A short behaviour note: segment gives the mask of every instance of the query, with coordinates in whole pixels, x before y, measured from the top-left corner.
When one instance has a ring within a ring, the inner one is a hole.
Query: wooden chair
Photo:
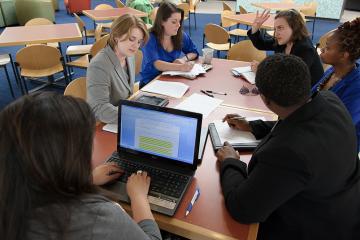
[[[313,1],[306,4],[305,5],[309,8],[307,9],[303,9],[300,11],[303,15],[304,13],[305,20],[308,21],[312,21],[312,35],[311,37],[313,41],[314,30],[315,28],[315,24],[317,12],[318,3],[314,1]],[[309,18],[309,17],[313,19],[311,20]]]
[[[226,16],[229,15],[233,15],[235,14],[233,11],[225,10],[221,12],[221,26],[225,28],[229,28],[228,32],[230,35],[231,36],[235,36],[238,42],[240,36],[241,37],[247,37],[247,30],[238,28],[237,26],[239,25],[238,23],[227,19]],[[230,28],[234,26],[236,26],[235,30]]]
[[[250,62],[254,60],[255,60],[259,62],[263,60],[266,56],[266,51],[261,51],[255,48],[252,43],[251,40],[244,40],[234,45],[229,49],[227,58],[229,59],[227,60],[233,60]]]
[[[82,56],[75,60],[67,63],[67,66],[73,67],[84,68],[86,69],[88,66],[91,58],[95,56],[100,50],[106,46],[109,36],[110,35],[106,35],[102,37],[97,41],[93,44],[90,50],[90,53]]]
[[[86,101],[87,92],[86,85],[86,77],[80,77],[76,79],[75,79],[68,84],[64,92],[64,95],[72,96],[75,97],[80,98]]]
[[[66,69],[60,51],[56,48],[49,46],[40,44],[38,45],[34,45],[28,46],[19,50],[16,55],[16,60],[15,64],[21,70],[17,74],[23,84],[25,89],[25,93],[28,93],[28,90],[25,79],[28,78],[37,78],[48,77],[48,81],[47,85],[54,83],[54,74],[56,73],[63,72],[66,84],[68,84],[68,81]],[[33,90],[37,90],[43,87],[42,86]]]
[[[189,0],[189,15],[193,14],[194,18],[195,28],[196,30],[197,28],[196,12],[197,6],[200,2],[200,0]]]
[[[115,0],[115,4],[117,5],[117,8],[122,8],[126,6],[119,0]]]
[[[143,55],[141,50],[139,49],[136,54],[135,57],[135,73],[136,75],[140,73],[142,66]]]
[[[230,5],[226,4],[228,3],[223,2],[223,10],[226,11],[232,11],[233,13],[232,7],[231,9]]]
[[[33,18],[26,22],[24,26],[28,26],[45,25],[51,25],[55,24],[51,21],[45,18]],[[43,43],[49,46],[56,47],[54,48],[59,48],[59,44],[58,42],[55,42],[51,43]],[[33,44],[29,44],[25,46],[29,46]]]
[[[86,25],[84,21],[80,18],[78,14],[74,13],[73,14],[80,30],[81,32],[82,30],[82,36],[85,37],[85,44],[88,44],[88,38],[92,37],[96,37],[95,36],[96,27],[95,29],[86,29]],[[104,35],[108,34],[108,32],[102,31],[101,34]],[[82,39],[82,43],[83,45],[83,41]]]
[[[248,12],[245,8],[240,5],[239,8],[240,15],[241,14],[247,14]]]
[[[217,50],[217,54],[219,58],[220,56],[220,51],[227,51],[230,49],[231,45],[231,41],[229,33],[222,27],[216,24],[207,24],[204,29],[203,40],[203,47],[205,47],[205,38],[207,42],[206,46],[215,50]]]
[[[178,8],[183,10],[184,14],[184,18],[183,21],[188,20],[189,31],[189,35],[191,36],[191,32],[190,15],[190,7],[188,3],[179,3],[181,4],[177,4],[177,6]]]
[[[113,9],[114,7],[108,4],[101,4],[97,5],[94,9],[95,10],[104,10]],[[103,28],[111,28],[112,22],[107,22],[105,23],[101,23]],[[94,27],[95,29],[95,26]]]

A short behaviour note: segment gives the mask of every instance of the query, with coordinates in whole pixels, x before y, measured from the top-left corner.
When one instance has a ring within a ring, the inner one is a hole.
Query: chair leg
[[[191,36],[191,17],[190,19],[191,14],[189,12],[189,19],[188,17],[189,24],[188,22],[189,28],[189,36]]]
[[[6,65],[3,66],[5,71],[6,76],[9,86],[10,91],[13,98],[15,99],[15,95],[12,87],[9,75],[7,69]]]
[[[23,86],[22,82],[23,80],[20,74],[18,69],[19,65],[17,62],[14,62],[14,64],[15,68],[14,68],[16,73],[16,77],[19,84],[22,95],[25,95],[26,94],[26,90],[25,92],[26,89]]]
[[[20,76],[20,78],[23,83],[25,91],[25,94],[28,94],[29,92],[26,84],[25,77]]]
[[[195,24],[195,29],[197,29],[197,25],[196,16],[196,12],[194,12],[194,16]]]
[[[20,84],[18,76],[14,62],[12,58],[11,54],[9,54],[10,61],[14,75],[16,82],[17,86],[20,87]]]
[[[64,58],[61,59],[61,60],[63,67],[63,71],[66,84],[67,85],[69,84],[69,80],[67,71],[66,66],[64,60]],[[70,77],[71,80],[71,73],[69,73]]]
[[[203,34],[203,49],[205,46],[205,34]]]
[[[315,15],[313,20],[312,29],[312,39],[311,37],[312,41],[314,36],[314,31],[315,25],[316,15]]]

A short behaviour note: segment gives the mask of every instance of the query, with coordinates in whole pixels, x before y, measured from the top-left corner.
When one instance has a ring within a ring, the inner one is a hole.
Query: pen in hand
[[[198,188],[196,188],[196,190],[191,201],[188,206],[185,213],[185,216],[187,216],[190,212],[191,211],[194,204],[197,199],[199,198],[200,194],[200,189]]]
[[[213,95],[203,90],[200,91],[200,92],[210,97],[215,97]]]

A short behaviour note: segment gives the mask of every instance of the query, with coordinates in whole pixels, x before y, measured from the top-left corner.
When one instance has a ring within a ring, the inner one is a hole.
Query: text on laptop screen
[[[172,159],[186,163],[193,164],[196,137],[197,123],[197,119],[189,117],[176,115],[175,114],[162,112],[124,105],[121,108],[120,137],[119,142],[121,147]]]

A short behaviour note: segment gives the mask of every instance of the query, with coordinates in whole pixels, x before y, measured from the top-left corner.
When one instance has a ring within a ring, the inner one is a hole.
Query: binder
[[[208,127],[210,138],[215,152],[221,148],[222,148],[224,143],[221,140],[215,125],[214,123],[210,123]],[[260,141],[257,140],[253,142],[240,143],[242,142],[236,143],[231,143],[235,150],[242,151],[251,151],[255,149]]]

